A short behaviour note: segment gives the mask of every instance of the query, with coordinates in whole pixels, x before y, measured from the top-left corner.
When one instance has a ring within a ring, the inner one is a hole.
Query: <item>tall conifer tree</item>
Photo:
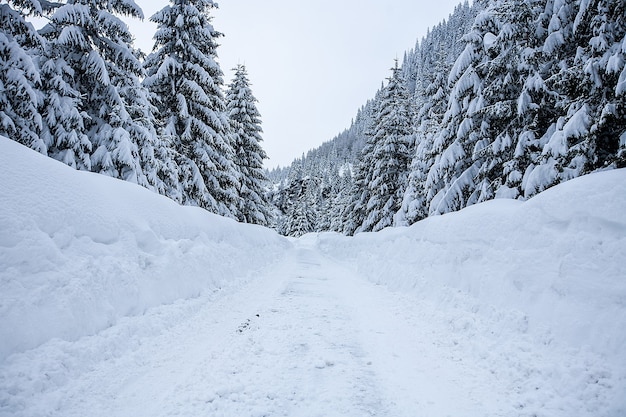
[[[395,213],[400,209],[403,195],[407,185],[408,173],[411,151],[411,118],[405,81],[401,76],[401,71],[396,60],[388,85],[383,90],[380,106],[375,121],[374,147],[372,151],[373,172],[371,180],[368,184],[370,196],[366,206],[365,219],[360,231],[377,231],[392,225]]]
[[[263,160],[268,157],[260,144],[262,140],[261,133],[262,132],[260,114],[256,106],[257,101],[252,93],[245,66],[239,64],[235,70],[235,74],[226,96],[228,113],[231,125],[235,155],[235,164],[240,173],[238,219],[243,222],[266,226],[270,224],[272,215],[265,194],[265,188],[268,182],[263,166]]]
[[[91,142],[90,164],[93,171],[143,185],[150,186],[142,167],[146,161],[142,161],[139,150],[155,138],[146,138],[139,121],[133,118],[129,106],[144,107],[147,103],[139,97],[124,93],[126,89],[140,89],[139,79],[145,75],[138,51],[133,47],[133,37],[128,27],[118,16],[144,18],[141,9],[131,0],[108,1],[104,0],[69,0],[54,12],[46,29],[46,36],[55,52],[45,58],[57,60],[56,69],[51,72],[51,77],[60,76],[80,94],[81,100],[76,102],[85,131]],[[61,145],[67,149],[73,149],[78,159],[76,164],[88,165],[77,147],[85,149],[79,137]],[[81,124],[77,121],[69,125],[80,137]],[[49,100],[48,106],[55,104]],[[58,69],[66,65],[66,69]]]
[[[0,4],[0,134],[8,137],[44,154],[48,151],[46,145],[40,138],[42,122],[38,107],[41,103],[40,76],[38,67],[30,52],[37,49],[39,54],[43,49],[43,40],[35,30],[32,24],[26,21],[26,16],[39,15],[43,12],[39,0],[11,0],[4,4]]]
[[[229,125],[223,91],[223,73],[217,61],[217,39],[222,35],[214,29],[211,23],[210,11],[218,5],[211,0],[171,0],[170,4],[150,18],[158,25],[153,53],[146,60],[147,77],[144,83],[150,91],[157,109],[161,135],[171,143],[178,155],[184,204],[199,205],[215,213],[235,218],[238,210],[238,175],[234,162],[234,151],[229,139]]]

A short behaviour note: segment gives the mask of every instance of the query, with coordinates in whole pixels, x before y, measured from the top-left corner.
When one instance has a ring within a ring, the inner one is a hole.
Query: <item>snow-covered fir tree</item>
[[[408,181],[401,208],[394,218],[394,224],[402,226],[411,224],[428,216],[427,197],[427,191],[424,186],[428,173],[434,162],[433,142],[436,134],[440,131],[441,127],[440,123],[447,103],[449,92],[446,80],[446,75],[449,71],[446,60],[446,55],[441,47],[436,59],[432,64],[435,74],[431,82],[426,86],[421,97],[417,92],[414,100],[420,104],[415,121],[414,141],[415,151],[412,158]],[[436,32],[432,32],[434,38]]]
[[[232,139],[235,155],[235,164],[240,173],[238,219],[239,221],[267,226],[272,223],[272,214],[265,192],[268,183],[268,179],[263,168],[263,160],[268,157],[260,144],[262,140],[261,133],[262,132],[260,114],[256,106],[257,101],[252,93],[245,65],[238,65],[235,69],[235,74],[226,95],[228,114],[232,131]]]
[[[299,236],[316,230],[317,210],[317,202],[316,191],[319,190],[319,181],[306,174],[307,170],[305,166],[305,158],[297,159],[292,165],[284,189],[280,198],[279,208],[282,213],[278,226],[278,230],[281,234],[289,236]]]
[[[59,96],[74,100],[78,108],[78,113],[82,118],[82,124],[76,119],[64,128],[70,134],[55,139],[61,145],[59,155],[71,148],[77,159],[74,164],[68,160],[67,153],[63,156],[67,164],[86,167],[90,165],[93,171],[150,187],[148,180],[142,169],[146,162],[141,160],[140,149],[156,138],[146,136],[139,120],[134,119],[128,107],[146,107],[145,94],[125,94],[125,89],[140,89],[139,79],[145,75],[138,51],[133,47],[133,37],[128,27],[118,16],[144,18],[141,9],[131,0],[108,1],[102,0],[69,0],[53,13],[44,33],[51,46],[42,64],[46,68],[46,59],[56,60],[50,64],[49,82],[56,83],[56,92],[51,93],[58,96],[63,84],[72,86],[80,96],[80,100],[76,100],[75,94],[69,90]],[[47,102],[50,122],[48,128],[52,133],[55,129],[52,114],[62,111],[63,103],[50,96]],[[81,134],[82,128],[91,142],[90,164],[85,160],[84,154],[88,149]]]
[[[456,209],[494,198],[498,194],[502,197],[517,198],[521,193],[519,187],[522,178],[517,167],[524,161],[514,157],[515,143],[520,131],[519,121],[528,119],[527,113],[533,114],[536,106],[524,100],[523,92],[524,80],[534,74],[527,60],[532,58],[532,50],[538,46],[535,40],[535,27],[536,9],[531,2],[499,1],[485,10],[475,21],[468,44],[468,48],[476,47],[474,40],[480,37],[480,53],[472,48],[476,60],[466,71],[471,71],[479,86],[474,88],[474,106],[469,106],[461,112],[462,119],[457,130],[457,136],[467,157],[466,162],[459,162],[458,182],[463,184],[462,191],[451,187],[446,196],[456,202],[449,203],[442,201],[440,205]],[[463,76],[454,84],[454,92],[463,87]]]
[[[352,174],[349,168],[349,164],[342,167],[342,172],[339,173],[339,178],[334,188],[335,192],[334,196],[331,197],[332,201],[329,216],[329,220],[330,222],[328,230],[336,232],[344,232],[344,211],[349,206],[353,182]]]
[[[400,208],[408,177],[408,171],[412,149],[411,126],[412,119],[409,108],[408,95],[404,80],[401,75],[397,60],[388,84],[382,91],[378,112],[375,117],[373,144],[370,158],[373,164],[371,180],[368,182],[369,198],[365,207],[365,219],[359,230],[364,231],[377,231],[392,225],[394,215]]]
[[[210,11],[218,5],[210,0],[171,0],[170,4],[150,18],[157,24],[154,50],[146,60],[147,77],[143,84],[150,90],[156,110],[160,134],[175,148],[183,192],[182,200],[184,204],[201,206],[214,213],[237,218],[239,198],[237,192],[239,185],[239,174],[234,163],[235,155],[229,136],[229,124],[223,90],[223,73],[217,61],[217,39],[222,35],[212,27]]]
[[[375,117],[379,111],[380,98],[382,95],[382,88],[381,88],[365,113],[365,117],[363,134],[367,139],[354,165],[354,176],[349,194],[350,196],[348,204],[344,209],[342,213],[343,225],[343,232],[348,235],[353,235],[360,230],[366,218],[367,210],[367,205],[371,197],[369,185],[373,178],[374,162],[373,157],[376,144],[375,133]]]
[[[583,51],[577,58],[581,68],[588,77],[586,96],[591,97],[588,101],[595,104],[590,129],[590,139],[586,149],[588,156],[589,169],[606,167],[616,162],[620,165],[626,164],[626,137],[622,137],[626,129],[626,5],[624,1],[614,0],[606,0],[581,4],[574,22],[575,33],[584,32],[588,35],[578,42]],[[588,36],[590,41],[586,42]]]
[[[46,44],[46,48],[40,59],[41,63],[41,71],[42,87],[44,94],[41,112],[44,116],[41,137],[47,148],[47,155],[76,169],[85,170],[91,170],[91,158],[92,144],[86,133],[85,122],[89,116],[80,110],[83,106],[80,92],[73,87],[75,70],[68,65],[64,58],[63,47],[53,41]],[[54,33],[53,26],[49,25],[41,31],[45,37],[48,32]]]
[[[44,45],[44,41],[35,30],[32,24],[26,21],[26,16],[41,15],[42,7],[38,0],[12,0],[0,4],[0,135],[8,137],[43,154],[47,154],[47,147],[40,137],[42,126],[41,116],[38,109],[41,102],[41,82],[36,60],[32,58],[42,52]]]
[[[476,187],[474,180],[479,166],[472,161],[472,154],[478,138],[473,129],[480,129],[482,124],[480,118],[474,119],[465,115],[475,115],[482,110],[483,103],[479,96],[483,87],[479,73],[487,59],[484,48],[483,33],[491,23],[490,14],[483,12],[476,19],[476,23],[470,32],[464,36],[466,47],[454,64],[448,77],[448,83],[452,86],[446,112],[443,117],[442,129],[434,138],[433,149],[437,155],[434,163],[429,171],[425,187],[428,188],[429,214],[441,214],[461,209],[467,205]]]

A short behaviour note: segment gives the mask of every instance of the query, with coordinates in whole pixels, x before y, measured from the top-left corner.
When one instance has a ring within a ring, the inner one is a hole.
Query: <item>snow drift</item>
[[[516,312],[514,320],[506,325],[518,326],[544,343],[559,343],[577,349],[585,349],[617,358],[626,371],[626,357],[623,350],[626,343],[626,169],[593,174],[575,179],[548,190],[525,202],[514,200],[493,200],[454,213],[428,218],[408,228],[387,229],[382,232],[360,234],[351,239],[331,233],[319,235],[319,243],[325,252],[340,259],[351,259],[356,263],[360,273],[373,281],[397,290],[414,292],[424,299],[438,300],[442,308],[463,305],[469,321],[472,316],[496,314],[504,310]]]
[[[52,338],[72,340],[96,332],[113,324],[122,317],[140,314],[149,308],[217,289],[248,277],[251,272],[278,260],[289,243],[271,230],[250,225],[241,225],[194,207],[182,207],[168,199],[136,185],[96,174],[77,171],[0,136],[0,175],[2,179],[0,200],[0,361],[13,352],[32,348]]]
[[[408,228],[387,229],[381,232],[360,234],[352,238],[329,233],[311,237],[327,255],[354,265],[358,275],[398,292],[405,293],[419,306],[422,322],[441,324],[447,330],[447,344],[438,348],[457,351],[458,359],[491,373],[498,383],[492,386],[492,399],[504,396],[512,411],[497,415],[534,416],[601,416],[620,417],[626,415],[626,277],[626,169],[591,174],[572,180],[545,191],[526,202],[500,199],[476,205],[454,213],[429,218]],[[427,331],[422,335],[426,341],[435,344],[438,336]],[[464,415],[490,415],[479,407]]]

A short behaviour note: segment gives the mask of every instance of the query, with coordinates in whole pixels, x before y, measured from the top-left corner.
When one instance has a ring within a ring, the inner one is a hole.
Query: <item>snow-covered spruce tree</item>
[[[580,3],[573,26],[574,36],[578,47],[574,62],[574,69],[579,72],[580,84],[584,86],[584,100],[590,107],[591,124],[588,137],[579,145],[586,154],[587,160],[584,172],[606,167],[616,162],[620,165],[625,163],[624,157],[626,128],[626,3],[618,0],[597,0]],[[619,152],[622,156],[618,157]]]
[[[131,0],[69,0],[54,12],[46,29],[46,35],[53,51],[47,58],[58,60],[51,64],[60,69],[51,71],[51,79],[59,75],[80,94],[79,109],[85,131],[91,142],[90,162],[92,171],[118,178],[152,188],[142,170],[147,161],[142,161],[139,149],[146,147],[153,138],[146,138],[140,121],[133,119],[128,107],[146,107],[145,95],[129,94],[124,90],[141,88],[139,80],[144,74],[138,51],[133,47],[133,38],[128,27],[118,16],[143,17],[141,9]],[[75,143],[81,143],[81,138],[61,145],[63,149],[76,149]],[[87,165],[79,151],[76,164]],[[69,125],[81,129],[77,122]],[[62,109],[52,109],[48,107],[48,111],[62,111]],[[49,106],[56,104],[48,100]]]
[[[269,203],[266,198],[265,189],[268,183],[268,179],[263,168],[263,160],[268,157],[260,144],[262,140],[261,133],[262,132],[260,114],[256,106],[257,101],[252,93],[245,65],[238,65],[235,69],[235,74],[226,95],[228,115],[230,120],[233,138],[232,142],[235,153],[235,164],[240,174],[238,220],[247,223],[252,223],[267,226],[272,223],[272,215]]]
[[[307,170],[304,165],[305,161],[304,155],[301,159],[297,159],[292,164],[284,190],[280,208],[283,214],[280,220],[278,232],[286,236],[299,236],[316,230],[317,208],[317,198],[315,190],[319,189],[319,184],[310,176],[306,174]]]
[[[447,110],[443,118],[441,130],[434,139],[433,150],[436,156],[434,163],[429,171],[426,184],[428,190],[429,214],[442,214],[460,209],[472,203],[469,199],[476,187],[474,181],[480,166],[472,161],[472,155],[477,139],[474,129],[480,128],[481,120],[465,116],[479,112],[482,108],[480,97],[482,85],[480,76],[478,72],[488,59],[484,49],[484,37],[486,27],[494,22],[490,11],[483,11],[477,16],[472,30],[464,36],[465,48],[455,62],[448,76],[448,83],[451,87]],[[477,128],[473,125],[479,123]]]
[[[360,231],[365,220],[367,204],[370,198],[370,194],[369,185],[372,180],[373,176],[375,140],[375,117],[378,113],[384,86],[378,91],[375,97],[364,110],[363,123],[363,134],[366,138],[366,142],[359,155],[354,168],[354,176],[349,194],[349,202],[342,213],[343,233],[350,236]]]
[[[350,203],[350,192],[352,188],[352,175],[349,169],[345,167],[339,176],[338,181],[335,186],[336,192],[332,198],[332,203],[329,215],[330,219],[329,231],[340,232],[344,232],[343,214]]]
[[[525,125],[532,123],[538,106],[524,90],[525,81],[536,74],[534,54],[538,47],[536,31],[540,2],[533,0],[500,0],[491,5],[476,22],[473,30],[481,35],[485,54],[480,64],[474,67],[480,84],[475,107],[466,111],[461,126],[467,124],[464,149],[471,151],[472,164],[467,168],[475,178],[465,190],[467,195],[465,206],[497,197],[516,198],[521,195],[522,174],[530,162],[526,154],[517,152],[516,143]],[[465,173],[461,173],[460,178],[466,177]]]
[[[577,47],[574,35],[574,23],[579,1],[575,0],[545,1],[545,7],[539,21],[538,30],[541,37],[543,57],[540,63],[543,69],[541,73],[547,91],[553,95],[551,106],[553,112],[541,121],[548,126],[538,140],[538,145],[542,148],[541,154],[534,165],[526,172],[522,184],[525,197],[529,197],[563,181],[581,174],[587,159],[579,146],[575,151],[570,145],[580,143],[588,133],[590,120],[588,115],[589,107],[578,99],[583,97],[582,93],[584,89],[581,71],[574,68],[574,59],[577,53]]]
[[[318,185],[315,180],[307,176],[296,182],[292,182],[292,187],[297,188],[299,192],[298,196],[294,203],[286,214],[283,226],[282,233],[287,236],[299,237],[307,233],[316,231],[317,227],[317,222],[316,189]]]
[[[429,203],[428,192],[426,185],[428,173],[438,159],[438,153],[433,148],[435,139],[444,127],[443,121],[449,98],[448,75],[455,61],[463,50],[464,44],[459,41],[471,28],[476,15],[487,6],[483,2],[475,1],[472,6],[467,2],[458,5],[448,19],[432,29],[416,48],[413,68],[409,73],[414,72],[414,75],[408,75],[418,80],[412,99],[415,110],[414,132],[415,136],[415,150],[411,164],[408,187],[405,193],[401,209],[394,218],[394,225],[408,225],[428,216]]]
[[[336,152],[333,150],[330,154],[322,158],[320,166],[318,169],[321,177],[318,190],[318,206],[316,231],[321,232],[331,230],[331,221],[333,209],[334,197],[340,192],[339,188],[340,178],[336,158]]]
[[[547,88],[554,96],[554,113],[549,126],[539,141],[542,150],[537,162],[525,175],[522,186],[525,196],[529,197],[551,186],[599,168],[622,163],[620,157],[625,142],[626,120],[622,82],[626,79],[624,72],[624,4],[620,1],[601,0],[587,1],[564,0],[559,2],[547,2],[542,18],[540,29],[543,36],[543,51],[542,74]]]
[[[40,58],[42,87],[44,93],[41,111],[43,115],[43,126],[41,138],[46,145],[48,156],[76,169],[91,171],[91,161],[90,154],[93,146],[86,133],[84,121],[90,117],[79,110],[83,107],[80,92],[74,88],[74,69],[70,67],[64,58],[63,47],[54,41],[55,30],[50,24],[40,31],[44,37],[48,36],[52,37],[51,42],[47,42],[44,53]]]
[[[211,0],[171,0],[169,4],[150,18],[157,24],[153,53],[148,56],[145,63],[147,74],[144,84],[151,92],[158,112],[157,117],[162,137],[170,142],[176,151],[183,193],[183,204],[201,206],[212,212],[233,218],[237,218],[239,176],[234,162],[235,154],[229,139],[229,123],[223,91],[223,74],[216,59],[217,39],[221,34],[213,29],[209,12],[218,5]]]
[[[407,187],[403,199],[402,206],[394,219],[394,224],[401,226],[412,224],[428,216],[427,195],[426,183],[428,172],[434,163],[433,144],[434,138],[441,128],[441,123],[448,99],[449,93],[446,75],[449,71],[446,54],[440,44],[440,48],[436,59],[433,63],[434,77],[425,89],[423,98],[416,97],[415,100],[421,103],[416,116],[415,141],[415,151],[412,159]],[[439,33],[433,30],[431,37],[435,37]],[[429,45],[437,44],[432,39]]]
[[[405,83],[401,76],[401,71],[396,60],[388,85],[383,90],[379,110],[375,119],[374,147],[372,153],[373,170],[371,180],[368,184],[369,196],[365,209],[365,218],[360,231],[377,231],[392,225],[395,213],[400,209],[404,192],[406,190],[411,151],[411,116],[409,108],[408,96]]]
[[[556,102],[559,95],[550,89],[546,81],[550,74],[545,71],[543,45],[545,34],[541,23],[545,4],[544,0],[505,2],[497,6],[502,23],[502,28],[489,46],[489,53],[496,57],[489,61],[484,98],[488,103],[488,114],[491,118],[491,135],[496,139],[488,146],[482,148],[478,155],[486,160],[478,175],[483,179],[488,178],[490,182],[487,192],[483,192],[479,200],[489,199],[491,194],[497,198],[524,198],[524,188],[523,183],[525,175],[534,168],[540,159],[546,132],[553,123],[557,115]],[[506,109],[499,112],[491,110]],[[504,105],[495,104],[504,101]]]
[[[44,41],[35,30],[32,24],[26,21],[26,16],[39,15],[43,12],[39,0],[11,0],[0,4],[0,134],[18,142],[41,153],[46,154],[47,150],[45,143],[40,139],[41,127],[41,117],[38,109],[41,99],[39,70],[33,57],[42,53]]]
[[[178,180],[178,167],[175,160],[175,154],[166,138],[161,137],[157,132],[156,109],[151,103],[149,91],[134,77],[121,79],[117,86],[120,95],[127,104],[126,109],[133,122],[124,127],[128,130],[133,142],[137,144],[140,164],[148,184],[147,187],[178,202],[181,202],[180,184]]]

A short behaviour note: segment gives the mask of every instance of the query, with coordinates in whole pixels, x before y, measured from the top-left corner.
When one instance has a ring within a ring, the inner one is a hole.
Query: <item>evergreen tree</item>
[[[538,46],[535,30],[538,10],[532,1],[500,0],[487,9],[474,28],[482,37],[485,54],[480,64],[475,67],[475,72],[480,81],[481,87],[476,95],[479,105],[465,113],[462,125],[469,124],[465,136],[470,143],[462,146],[471,151],[472,164],[468,168],[475,179],[465,191],[467,195],[465,206],[491,199],[498,195],[502,197],[517,198],[521,193],[520,186],[522,177],[521,172],[528,161],[524,154],[515,153],[516,148],[515,143],[521,132],[521,123],[527,123],[536,114],[537,104],[524,95],[524,81],[536,74],[533,65],[533,52]],[[466,176],[461,172],[460,177]]]
[[[43,10],[38,0],[12,0],[0,5],[0,135],[6,136],[45,155],[47,151],[46,145],[40,138],[42,123],[41,116],[38,110],[41,100],[39,69],[30,52],[36,50],[35,55],[40,54],[43,49],[44,41],[37,33],[31,23],[26,21],[26,16],[40,15]]]
[[[146,60],[147,77],[143,83],[152,93],[162,137],[171,143],[177,154],[184,204],[201,206],[212,212],[235,218],[239,209],[237,191],[239,180],[234,161],[235,155],[229,136],[229,124],[223,92],[223,74],[216,59],[217,39],[222,35],[213,29],[209,12],[217,6],[212,0],[172,0],[170,4],[150,18],[159,26],[156,33],[154,51]]]
[[[150,92],[139,81],[136,77],[126,77],[120,81],[117,87],[120,95],[126,104],[126,109],[132,121],[125,126],[133,142],[137,144],[139,161],[147,183],[140,184],[161,194],[168,196],[176,201],[181,202],[179,190],[180,186],[178,179],[178,168],[175,161],[175,155],[170,145],[166,139],[159,136],[157,130],[157,122],[155,117],[156,109],[150,102]]]
[[[524,197],[529,197],[563,181],[581,174],[586,162],[580,147],[571,148],[587,136],[590,121],[587,113],[589,109],[584,102],[578,101],[584,88],[581,70],[574,68],[574,60],[577,50],[574,28],[577,5],[577,0],[564,0],[558,2],[546,1],[544,11],[540,19],[539,33],[543,42],[543,59],[539,62],[543,66],[542,77],[545,82],[547,92],[553,95],[550,107],[554,112],[544,121],[548,126],[538,142],[538,146],[542,148],[535,165],[531,166],[523,181]],[[567,122],[573,117],[577,129],[571,129]]]
[[[48,58],[58,61],[51,64],[50,81],[54,82],[55,77],[63,76],[63,83],[57,79],[56,95],[64,85],[71,85],[80,95],[80,101],[76,100],[74,92],[69,91],[61,95],[73,100],[79,106],[78,113],[82,118],[82,127],[74,112],[74,121],[64,128],[70,135],[54,139],[60,142],[60,150],[71,148],[77,158],[76,165],[88,167],[83,153],[88,149],[81,134],[83,127],[92,144],[91,167],[93,171],[143,185],[150,186],[143,171],[138,147],[143,146],[146,139],[137,134],[142,131],[129,112],[129,106],[145,107],[146,102],[134,102],[141,97],[124,94],[124,88],[139,89],[139,80],[144,74],[139,54],[133,47],[133,38],[127,26],[116,15],[144,18],[141,9],[131,0],[108,1],[102,0],[69,0],[55,11],[46,30],[46,36],[52,45]],[[50,97],[47,103],[50,120],[54,120],[53,115],[60,110],[54,108],[56,98]],[[55,128],[48,122],[51,131]],[[73,165],[66,157],[66,163]]]
[[[428,216],[427,195],[426,182],[428,173],[435,161],[435,156],[433,152],[433,143],[435,136],[441,129],[440,123],[448,101],[449,91],[447,85],[446,74],[450,71],[447,66],[446,55],[441,47],[437,59],[433,65],[435,76],[431,83],[427,86],[424,92],[425,99],[417,99],[422,103],[416,117],[415,150],[411,164],[407,188],[404,195],[401,209],[394,219],[394,224],[402,226],[412,224]]]
[[[350,202],[350,192],[352,188],[352,175],[349,169],[344,169],[344,173],[340,174],[336,188],[336,193],[332,199],[332,206],[330,212],[330,224],[328,230],[336,232],[344,232],[344,213]]]
[[[623,94],[620,90],[620,79],[618,73],[624,73],[624,2],[599,0],[579,2],[571,0],[559,2],[546,2],[540,28],[543,39],[543,60],[540,64],[547,89],[554,97],[554,113],[549,126],[537,144],[541,147],[541,155],[524,177],[523,186],[525,196],[529,197],[551,186],[597,169],[623,163],[621,158],[626,128],[626,116]]]
[[[63,57],[62,48],[53,41],[47,43],[42,59],[41,70],[42,88],[45,93],[41,112],[44,116],[43,121],[43,129],[41,137],[47,148],[48,156],[60,161],[76,169],[85,170],[91,170],[91,158],[92,144],[87,135],[84,122],[90,117],[78,109],[83,108],[80,92],[73,87],[75,71],[68,64]],[[48,25],[42,31],[44,36],[55,33],[52,27]]]
[[[483,87],[479,73],[487,59],[484,48],[484,35],[487,29],[492,23],[492,13],[486,10],[477,16],[472,30],[463,38],[466,44],[465,48],[454,64],[448,76],[448,83],[451,87],[447,110],[444,115],[442,124],[443,128],[434,139],[433,150],[436,154],[435,161],[428,174],[426,185],[428,190],[429,214],[440,214],[458,210],[473,202],[469,199],[476,187],[474,180],[480,165],[472,161],[472,153],[478,139],[474,131],[475,128],[480,129],[481,120],[465,116],[476,114],[483,109],[483,103],[480,99],[480,94]],[[479,122],[479,127],[473,124]]]
[[[228,113],[233,134],[233,142],[235,153],[235,164],[241,175],[240,179],[239,196],[238,219],[243,222],[266,226],[270,224],[272,216],[264,190],[268,180],[263,167],[263,160],[268,157],[260,144],[262,140],[261,133],[262,132],[260,115],[256,106],[256,100],[251,91],[245,65],[238,65],[235,70],[235,74],[226,96]]]
[[[317,199],[314,191],[319,188],[319,184],[312,178],[306,174],[305,159],[304,157],[293,162],[284,191],[284,195],[281,207],[284,214],[281,220],[279,228],[280,233],[287,236],[299,236],[316,230],[317,208]]]
[[[330,230],[331,226],[331,220],[333,208],[334,198],[339,192],[339,183],[340,179],[338,170],[336,164],[336,156],[334,151],[327,157],[321,159],[321,165],[319,169],[321,177],[319,184],[317,199],[317,205],[319,209],[317,213],[316,231],[320,232]]]
[[[377,231],[392,225],[394,215],[400,208],[404,191],[406,189],[411,150],[411,118],[408,101],[408,96],[397,60],[388,84],[383,90],[379,111],[376,117],[375,126],[374,147],[372,153],[373,166],[372,177],[368,187],[370,196],[365,209],[365,219],[360,231]]]
[[[591,123],[588,138],[580,144],[581,151],[585,154],[586,164],[584,172],[606,167],[617,161],[620,150],[620,136],[626,134],[626,86],[620,85],[620,75],[626,78],[626,3],[618,0],[597,0],[580,3],[574,22],[573,29],[577,42],[577,53],[574,60],[574,69],[579,72],[580,85],[586,87],[581,95],[584,101],[590,108]],[[618,163],[622,164],[626,161],[622,158]],[[625,83],[626,79],[622,78],[621,83]],[[621,152],[625,149],[622,143]]]
[[[365,114],[363,124],[363,135],[367,138],[364,146],[355,165],[354,171],[354,177],[350,193],[350,201],[343,212],[343,232],[348,235],[353,235],[361,230],[366,218],[366,211],[368,202],[370,199],[370,191],[369,184],[371,183],[373,176],[375,140],[374,121],[374,117],[378,112],[383,90],[381,87],[374,99],[367,108]]]

